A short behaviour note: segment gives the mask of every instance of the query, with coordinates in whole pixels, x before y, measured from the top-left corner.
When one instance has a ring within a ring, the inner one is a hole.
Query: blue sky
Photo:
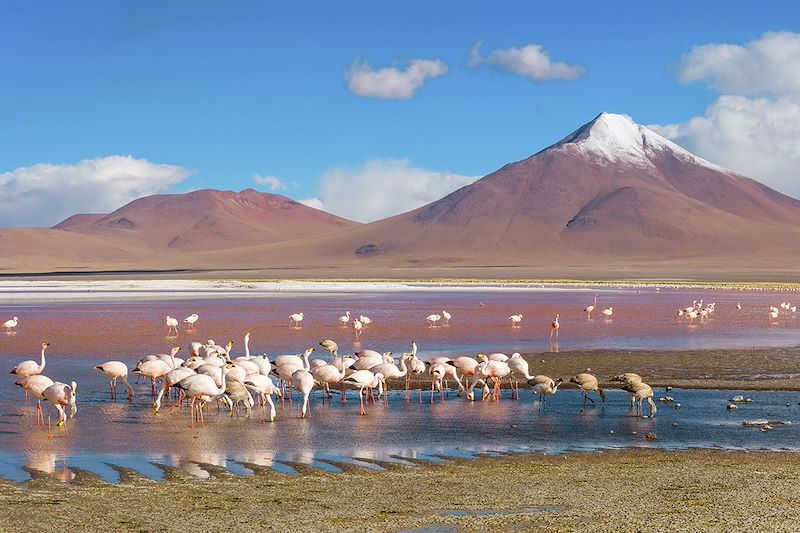
[[[442,191],[430,184],[441,179],[455,186],[532,154],[571,132],[603,110],[628,114],[641,124],[686,125],[673,131],[673,138],[695,151],[703,145],[688,126],[689,118],[703,116],[727,91],[705,81],[681,82],[682,57],[696,46],[718,43],[741,45],[761,39],[766,32],[800,32],[800,9],[792,2],[770,2],[767,9],[750,2],[677,2],[645,5],[627,2],[546,3],[542,2],[217,2],[213,1],[103,2],[3,2],[0,14],[0,208],[37,195],[62,205],[38,216],[31,213],[39,203],[0,217],[0,225],[49,224],[62,213],[113,208],[110,204],[141,193],[183,191],[207,187],[238,190],[249,187],[283,193],[296,199],[317,198],[342,215],[355,216],[330,189],[349,186],[348,202],[363,181],[404,180],[405,172],[428,172],[414,199]],[[394,67],[403,71],[414,58],[442,62],[448,72],[425,80],[409,99],[376,98],[354,94],[345,75],[357,59],[376,69]],[[142,178],[135,187],[121,187],[114,176],[88,181],[100,194],[111,188],[104,198],[91,198],[84,188],[80,195],[58,194],[93,170],[66,168],[73,180],[59,181],[63,167],[112,156],[130,156],[134,161],[179,167],[178,173]],[[470,66],[470,49],[482,40],[481,54],[538,44],[551,60],[581,69],[577,78],[539,81],[490,65]],[[775,100],[796,95],[793,87],[777,95],[768,87],[760,92]],[[762,96],[735,89],[731,94],[753,100]],[[389,205],[369,215],[374,218],[392,210]],[[800,193],[781,181],[780,190]],[[29,183],[51,180],[37,189]],[[770,176],[751,176],[769,183]]]

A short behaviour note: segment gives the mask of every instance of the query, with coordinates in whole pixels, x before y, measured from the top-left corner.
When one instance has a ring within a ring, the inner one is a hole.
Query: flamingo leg
[[[364,394],[363,396],[364,391],[362,388],[359,392],[360,400],[360,415],[365,417],[366,413],[364,406]]]
[[[342,404],[346,404],[347,402],[345,389],[345,385],[343,383],[341,386],[341,399],[340,403]]]

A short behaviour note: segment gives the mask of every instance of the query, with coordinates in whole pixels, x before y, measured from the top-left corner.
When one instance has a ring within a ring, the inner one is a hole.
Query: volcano
[[[737,258],[744,261],[761,251],[787,256],[787,251],[800,245],[800,202],[752,180],[698,157],[650,129],[635,123],[626,115],[604,113],[551,146],[522,161],[510,163],[479,180],[417,210],[349,230],[316,243],[317,249],[325,249],[325,256],[356,259],[363,264],[501,266],[588,264],[595,262],[653,262],[692,259]]]

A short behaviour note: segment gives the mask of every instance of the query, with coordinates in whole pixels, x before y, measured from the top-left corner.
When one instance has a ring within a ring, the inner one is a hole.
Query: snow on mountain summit
[[[594,119],[549,148],[554,150],[575,151],[595,159],[644,167],[653,167],[652,157],[668,152],[679,159],[705,166],[714,170],[731,174],[731,171],[700,158],[649,128],[635,123],[629,115],[602,112]]]

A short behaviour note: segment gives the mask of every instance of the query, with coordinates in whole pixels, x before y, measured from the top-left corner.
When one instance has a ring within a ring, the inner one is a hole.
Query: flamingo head
[[[42,348],[43,350],[47,348],[48,346],[49,348],[50,343],[48,342],[43,342],[42,344]]]
[[[488,357],[484,354],[478,354],[476,358],[479,362],[481,362],[488,361]]]

